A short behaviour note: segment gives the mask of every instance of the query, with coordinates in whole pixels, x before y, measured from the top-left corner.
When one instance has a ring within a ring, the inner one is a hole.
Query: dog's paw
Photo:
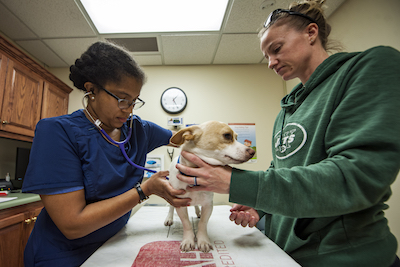
[[[165,227],[166,226],[169,226],[173,225],[173,219],[167,218],[166,218],[164,222]]]
[[[187,252],[191,251],[195,249],[195,243],[193,239],[184,239],[181,243],[180,248],[182,252]]]
[[[199,250],[206,253],[213,249],[213,248],[207,234],[199,231],[197,235],[197,246]]]
[[[204,240],[202,241],[198,241],[197,243],[198,249],[202,252],[206,253],[210,251],[211,250],[213,250],[213,247],[209,241]]]

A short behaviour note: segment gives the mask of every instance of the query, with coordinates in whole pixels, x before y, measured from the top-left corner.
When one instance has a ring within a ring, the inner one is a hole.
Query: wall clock
[[[179,88],[175,87],[170,87],[163,92],[161,96],[161,105],[164,110],[168,113],[172,114],[176,114],[181,112],[186,108],[187,104],[187,97],[183,90]]]

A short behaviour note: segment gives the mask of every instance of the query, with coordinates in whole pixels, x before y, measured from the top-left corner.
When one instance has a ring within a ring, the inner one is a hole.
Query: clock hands
[[[177,102],[176,104],[175,99],[179,96],[177,95],[173,98],[173,102],[174,102],[176,106]]]

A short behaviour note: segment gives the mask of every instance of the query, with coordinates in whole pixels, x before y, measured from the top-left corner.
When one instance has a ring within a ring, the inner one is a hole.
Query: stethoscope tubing
[[[128,156],[125,150],[124,145],[130,140],[132,133],[132,129],[133,128],[129,127],[129,131],[128,135],[124,141],[122,141],[118,142],[112,139],[104,130],[105,129],[100,129],[100,130],[107,139],[111,142],[119,147],[123,155],[128,162],[128,163],[137,168],[143,170],[153,173],[156,173],[156,171],[149,169],[134,163]]]
[[[156,173],[157,171],[150,169],[144,167],[134,163],[128,156],[126,153],[124,146],[130,139],[132,134],[132,126],[133,122],[132,113],[130,117],[131,123],[130,121],[129,131],[128,135],[124,141],[116,142],[118,141],[113,140],[104,130],[101,126],[101,121],[97,119],[96,122],[87,110],[85,106],[84,99],[89,96],[93,92],[88,92],[83,96],[82,103],[84,107],[84,109],[90,117],[95,125],[104,136],[112,143],[118,146],[120,149],[123,155],[128,162],[130,164],[134,167],[135,167],[142,170],[147,171],[151,173]]]

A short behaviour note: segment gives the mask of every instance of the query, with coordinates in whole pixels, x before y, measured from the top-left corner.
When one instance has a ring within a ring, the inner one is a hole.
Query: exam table
[[[175,211],[173,226],[164,226],[164,221],[168,213],[169,207],[165,206],[159,206],[143,205],[130,219],[125,227],[96,251],[82,266],[87,267],[120,267],[124,266],[145,267],[207,266],[232,266],[253,267],[260,266],[283,267],[301,266],[256,228],[252,228],[239,226],[229,220],[230,211],[231,207],[227,205],[215,206],[208,224],[208,232],[213,248],[209,253],[203,253],[197,250],[189,252],[181,252],[179,248],[183,232],[182,225],[178,216]],[[189,215],[195,230],[199,220],[195,214],[194,207],[189,207]]]

